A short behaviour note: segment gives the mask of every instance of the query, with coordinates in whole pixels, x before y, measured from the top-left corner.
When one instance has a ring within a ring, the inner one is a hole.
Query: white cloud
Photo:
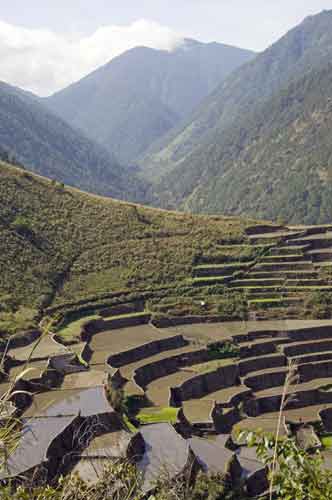
[[[183,38],[170,29],[152,21],[140,19],[127,26],[105,26],[98,28],[91,36],[81,36],[77,34],[60,34],[44,29],[29,29],[0,21],[0,80],[44,96],[54,92],[81,78],[118,55],[131,48],[142,45],[158,49],[171,50],[183,42]]]

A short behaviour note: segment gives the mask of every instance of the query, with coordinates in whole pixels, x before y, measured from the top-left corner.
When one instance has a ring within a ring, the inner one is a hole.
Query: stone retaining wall
[[[301,391],[295,392],[289,401],[286,406],[286,410],[297,409],[303,408],[309,406],[317,405],[332,404],[332,392],[327,392],[316,390]],[[274,396],[265,396],[265,397],[249,399],[244,402],[244,410],[247,415],[251,417],[256,417],[266,413],[279,412],[281,401],[281,395],[276,395]]]
[[[275,341],[271,341],[266,343],[247,345],[249,346],[240,346],[240,356],[242,359],[245,358],[249,358],[266,355],[272,354],[276,353],[276,343]]]
[[[107,363],[111,366],[117,368],[152,356],[160,352],[179,348],[184,347],[190,343],[181,335],[177,335],[175,336],[155,341],[152,341],[141,345],[135,348],[131,349],[112,355],[108,358]]]
[[[332,432],[332,408],[326,408],[328,409],[324,409],[319,412],[319,415],[323,423],[324,427],[327,432]]]
[[[180,386],[170,389],[171,393],[171,402],[177,406],[180,402],[192,399],[199,399],[209,394],[224,388],[235,386],[239,381],[239,375],[238,366],[236,364],[218,368],[217,370],[198,375],[186,381]]]
[[[297,366],[297,372],[299,375],[299,379],[300,383],[308,382],[315,379],[326,378],[332,377],[332,361],[324,361],[316,363],[310,363]],[[332,384],[332,379],[331,382]]]
[[[283,226],[278,225],[274,225],[260,224],[262,225],[250,226],[245,229],[245,233],[249,236],[250,235],[259,235],[267,233],[279,232],[287,230],[288,229]]]
[[[13,336],[9,339],[8,348],[11,349],[24,347],[29,345],[39,338],[41,336],[41,332],[39,330],[35,329],[34,330],[30,330],[25,332],[19,335]]]
[[[136,301],[134,302],[129,302],[108,307],[102,309],[98,311],[98,314],[103,317],[117,316],[122,315],[138,312],[143,312],[145,306],[144,301]]]
[[[210,323],[214,323],[223,322],[224,320],[223,316],[200,316],[195,316],[172,317],[152,318],[151,324],[159,328],[165,328],[183,325],[189,324]]]
[[[287,358],[283,355],[276,356],[258,357],[260,358],[245,360],[239,362],[239,369],[241,377],[246,376],[248,373],[271,368],[286,366],[287,362]]]
[[[217,433],[226,434],[231,433],[234,425],[241,421],[242,417],[238,408],[234,408],[227,410],[217,403],[216,403],[213,409],[211,414],[215,429]]]
[[[258,391],[263,390],[270,388],[276,387],[283,386],[288,372],[284,369],[279,372],[265,373],[259,374],[255,376],[248,376],[243,380],[243,384],[248,387],[254,391]]]
[[[202,350],[192,351],[174,356],[169,357],[164,359],[147,364],[139,368],[135,372],[134,377],[135,383],[144,389],[150,383],[155,380],[176,372],[181,368],[210,361],[213,359],[213,353],[206,349],[200,349]]]
[[[93,320],[89,321],[82,327],[81,336],[81,340],[89,342],[94,334],[109,330],[128,327],[140,325],[149,323],[151,316],[149,313],[144,315],[136,316],[119,318],[107,319],[109,320],[101,319]]]
[[[285,346],[283,350],[284,354],[289,357],[300,356],[300,355],[311,354],[315,352],[322,352],[332,350],[332,339],[329,341],[323,341],[319,343],[313,344],[302,344]]]

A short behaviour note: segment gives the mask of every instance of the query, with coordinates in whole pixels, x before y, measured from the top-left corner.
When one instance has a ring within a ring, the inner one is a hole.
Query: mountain
[[[116,155],[124,164],[135,163],[138,157],[143,154],[152,143],[189,115],[210,92],[233,70],[253,57],[253,52],[217,43],[202,43],[192,40],[186,40],[182,46],[171,52],[141,47],[131,49],[76,83],[44,100],[49,107],[74,127],[82,129],[91,139],[98,141]]]
[[[271,47],[228,77],[202,105],[181,129],[174,132],[145,157],[143,162],[145,171],[158,170],[159,177],[153,189],[153,195],[162,206],[183,208],[192,211],[254,214],[259,217],[284,218],[290,222],[320,223],[331,221],[332,197],[332,143],[331,139],[332,121],[332,65],[332,11],[324,11],[318,15],[307,18]]]
[[[105,195],[110,195],[115,197],[135,199],[141,195],[144,190],[143,183],[135,178],[132,172],[122,167],[112,155],[101,146],[88,139],[82,133],[75,130],[40,103],[37,97],[4,83],[0,83],[0,147],[9,155],[35,172],[52,178],[58,181],[90,191]]]

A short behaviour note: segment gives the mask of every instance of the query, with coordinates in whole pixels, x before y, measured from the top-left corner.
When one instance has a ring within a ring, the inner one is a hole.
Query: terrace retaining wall
[[[260,358],[246,360],[239,362],[239,371],[241,377],[246,376],[248,373],[270,368],[281,367],[286,366],[287,362],[287,358],[283,355],[275,355],[277,356],[258,357]]]
[[[297,372],[299,375],[300,382],[303,383],[308,382],[315,379],[326,378],[332,377],[332,361],[324,361],[316,363],[310,363],[297,366]]]
[[[129,314],[137,312],[143,312],[145,305],[143,300],[140,301],[130,302],[107,307],[102,309],[98,311],[98,314],[103,317],[117,316],[122,315]]]
[[[81,451],[88,446],[91,441],[96,437],[105,434],[109,432],[123,429],[123,426],[118,416],[115,412],[112,412],[103,414],[91,416],[86,418],[79,416],[74,417],[70,425],[51,442],[48,447],[45,458],[45,463],[40,465],[47,470],[47,476],[49,482],[62,474],[68,473],[79,459]]]
[[[199,399],[209,394],[224,388],[231,387],[238,384],[239,380],[239,375],[238,366],[234,364],[229,366],[221,367],[216,370],[198,375],[186,381],[181,385],[170,389],[171,394],[170,401],[173,405],[177,406],[180,402],[192,399]]]
[[[213,409],[211,414],[215,429],[217,433],[227,434],[231,432],[234,425],[241,421],[242,417],[238,408],[234,408],[227,410],[220,405],[221,404],[216,403]]]
[[[332,325],[324,325],[315,327],[285,330],[265,330],[251,331],[246,334],[233,335],[233,340],[240,343],[254,341],[266,338],[277,339],[282,338],[289,339],[293,342],[307,341],[332,338]]]
[[[283,351],[286,356],[291,357],[314,353],[327,351],[332,350],[332,339],[329,341],[324,341],[315,343],[305,344],[301,344],[285,346]]]
[[[40,330],[36,329],[32,330],[29,330],[19,335],[11,337],[9,340],[8,347],[10,349],[25,347],[29,345],[38,339],[41,335],[41,334]]]
[[[327,432],[332,432],[332,408],[326,408],[328,409],[324,409],[319,412],[319,415],[323,423],[324,427]]]
[[[42,372],[41,376],[37,378],[31,379],[28,382],[31,392],[34,393],[41,391],[47,391],[60,386],[63,382],[64,378],[64,373],[57,370],[52,367],[51,360],[49,359],[47,366],[44,372]]]
[[[316,389],[312,390],[295,392],[288,402],[285,408],[287,410],[304,408],[308,406],[330,404],[332,404],[332,392],[326,392]],[[256,417],[262,414],[275,412],[279,411],[281,402],[281,395],[267,396],[244,401],[244,410],[247,415],[251,417]]]
[[[287,375],[287,373],[285,369],[279,372],[263,373],[255,376],[251,376],[247,377],[243,380],[243,384],[253,390],[256,391],[264,390],[269,388],[283,386]]]
[[[150,383],[155,380],[176,372],[181,368],[210,361],[214,358],[212,352],[206,349],[200,349],[202,350],[193,351],[173,356],[147,364],[135,370],[134,379],[137,385],[138,385],[144,389]]]
[[[81,340],[89,342],[94,334],[109,330],[128,327],[140,325],[149,323],[151,316],[149,313],[144,315],[136,316],[131,317],[115,318],[107,320],[103,319],[92,320],[87,322],[82,328],[81,335]]]
[[[283,226],[277,225],[268,225],[260,224],[262,225],[250,226],[245,229],[245,233],[249,236],[250,235],[259,235],[267,233],[279,232],[284,231],[288,231],[286,230],[288,229]]]
[[[151,323],[155,326],[159,328],[165,328],[189,324],[210,323],[216,323],[224,321],[224,317],[220,315],[208,316],[195,315],[195,316],[172,317],[152,318]]]
[[[181,335],[176,336],[167,338],[155,341],[152,341],[134,348],[112,355],[108,358],[107,362],[111,367],[115,367],[117,368],[152,356],[160,352],[179,348],[184,347],[190,343]]]

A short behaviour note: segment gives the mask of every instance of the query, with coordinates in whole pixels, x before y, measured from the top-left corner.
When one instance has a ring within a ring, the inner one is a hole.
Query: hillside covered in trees
[[[326,11],[308,18],[271,47],[231,75],[203,104],[188,123],[147,155],[143,161],[143,170],[149,178],[154,171],[157,178],[152,193],[163,207],[178,207],[197,212],[216,213],[256,214],[261,217],[276,218],[281,217],[290,222],[316,223],[329,221],[331,216],[331,183],[332,153],[330,137],[332,124],[331,107],[331,97],[332,11]]]
[[[255,54],[251,51],[218,43],[203,43],[193,40],[185,40],[183,44],[172,51],[160,50],[144,47],[137,47],[122,54],[84,78],[42,101],[61,117],[115,154],[123,164],[136,164],[139,156],[143,154],[150,145],[183,120],[236,68],[251,59]]]

